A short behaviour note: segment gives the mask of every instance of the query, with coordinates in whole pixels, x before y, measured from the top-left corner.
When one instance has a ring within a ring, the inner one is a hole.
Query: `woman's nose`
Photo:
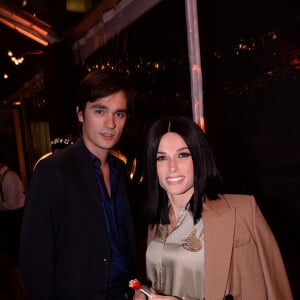
[[[173,172],[177,170],[177,163],[175,159],[169,159],[169,170]]]

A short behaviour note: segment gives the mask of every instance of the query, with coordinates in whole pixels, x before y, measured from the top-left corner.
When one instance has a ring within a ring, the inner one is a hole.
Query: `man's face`
[[[77,110],[78,119],[82,124],[82,136],[86,146],[94,155],[98,156],[102,153],[107,153],[110,149],[114,147],[119,140],[123,131],[127,117],[127,101],[125,93],[123,91],[119,91],[106,97],[96,99],[94,102],[87,102],[84,112]]]

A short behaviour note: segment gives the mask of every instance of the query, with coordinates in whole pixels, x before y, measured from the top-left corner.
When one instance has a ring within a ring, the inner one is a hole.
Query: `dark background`
[[[278,241],[287,269],[295,299],[300,299],[299,283],[300,233],[299,229],[300,209],[298,190],[300,183],[300,141],[299,137],[300,123],[300,86],[299,82],[300,64],[299,30],[300,16],[296,1],[221,1],[198,1],[198,11],[203,87],[205,126],[206,133],[215,153],[219,166],[224,178],[226,192],[254,194]],[[164,0],[98,50],[79,65],[75,65],[68,43],[60,42],[50,46],[38,57],[30,58],[22,71],[22,75],[34,70],[42,67],[44,71],[44,89],[25,98],[24,108],[30,121],[45,120],[49,122],[52,138],[67,133],[78,133],[73,106],[75,87],[82,75],[95,68],[113,68],[126,71],[136,88],[136,113],[129,121],[128,128],[118,148],[127,156],[129,171],[133,161],[137,159],[137,170],[131,182],[131,198],[135,208],[138,237],[142,240],[145,234],[143,221],[139,213],[143,200],[141,180],[142,172],[142,157],[145,134],[152,121],[161,116],[181,114],[192,117],[189,62],[186,29],[184,0]],[[60,30],[67,28],[68,20],[54,17],[63,15],[53,0],[56,15],[50,7],[48,19]],[[18,79],[0,89],[3,93],[3,100],[23,81]],[[28,48],[39,48],[35,43]],[[71,22],[82,16],[73,16]]]

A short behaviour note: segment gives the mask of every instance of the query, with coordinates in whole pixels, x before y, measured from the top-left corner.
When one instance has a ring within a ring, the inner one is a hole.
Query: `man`
[[[133,94],[126,81],[115,73],[104,73],[96,71],[87,75],[80,83],[76,108],[78,119],[82,127],[82,138],[72,145],[40,161],[31,179],[22,227],[20,253],[21,269],[30,300],[42,300],[46,299],[65,300],[114,300],[131,299],[131,292],[128,287],[129,280],[135,276],[135,239],[131,214],[125,186],[125,167],[123,162],[108,153],[119,141],[132,106]]]

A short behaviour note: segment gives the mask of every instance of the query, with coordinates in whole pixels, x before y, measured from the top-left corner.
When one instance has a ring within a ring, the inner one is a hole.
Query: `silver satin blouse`
[[[157,293],[175,296],[184,299],[191,299],[204,300],[204,238],[203,223],[202,218],[195,226],[193,223],[193,217],[190,211],[186,209],[181,209],[179,215],[177,225],[173,231],[168,235],[167,225],[158,225],[153,239],[149,244],[146,253],[147,275],[152,284],[152,288]]]

